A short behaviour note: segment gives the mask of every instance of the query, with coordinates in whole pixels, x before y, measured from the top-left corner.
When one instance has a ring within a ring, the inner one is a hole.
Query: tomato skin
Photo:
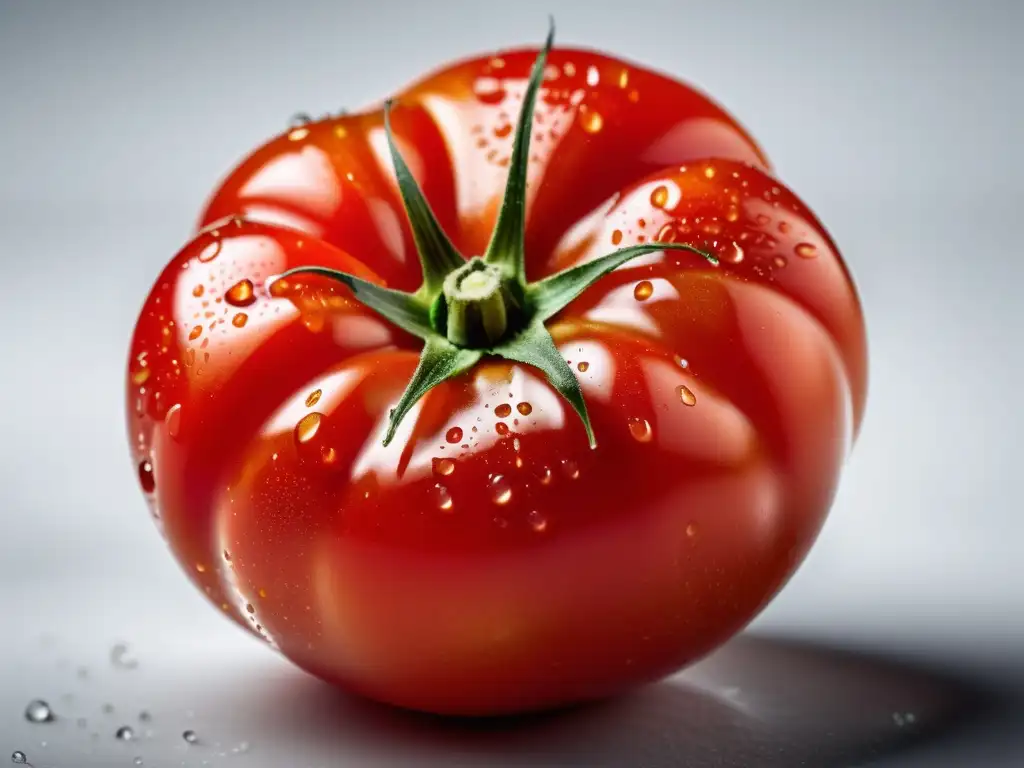
[[[432,390],[402,424],[392,445],[381,445],[388,412],[412,374],[421,344],[317,277],[269,295],[270,278],[296,265],[327,265],[407,291],[419,285],[419,266],[382,144],[382,113],[377,109],[296,128],[260,148],[225,179],[201,218],[201,230],[159,277],[137,323],[128,370],[128,430],[143,486],[177,560],[212,602],[300,666],[349,689],[401,706],[441,713],[497,715],[604,697],[672,672],[716,647],[747,624],[795,571],[821,527],[864,411],[867,349],[859,301],[834,242],[806,206],[778,181],[754,141],[720,107],[680,83],[597,53],[556,48],[535,126],[527,237],[528,274],[532,280],[621,247],[652,240],[688,242],[715,252],[718,268],[690,253],[664,252],[635,259],[590,288],[548,324],[559,348],[578,373],[599,446],[592,451],[577,417],[534,368],[492,359]],[[480,253],[490,235],[507,171],[502,163],[534,50],[459,62],[400,93],[392,121],[396,137],[440,222],[464,254]]]

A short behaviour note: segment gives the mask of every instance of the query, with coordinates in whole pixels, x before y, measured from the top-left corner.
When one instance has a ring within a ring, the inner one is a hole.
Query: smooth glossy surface
[[[707,652],[744,626],[792,573],[817,535],[863,413],[866,372],[864,330],[857,297],[833,242],[804,204],[769,174],[762,154],[736,123],[698,93],[631,64],[579,51],[555,50],[535,123],[527,238],[527,275],[532,280],[623,246],[654,240],[692,243],[719,256],[719,268],[679,251],[641,257],[593,286],[549,324],[556,343],[579,376],[599,444],[592,452],[574,415],[533,368],[491,361],[433,390],[403,423],[393,444],[381,447],[386,418],[415,366],[419,344],[317,277],[268,289],[272,276],[299,265],[331,266],[402,289],[415,289],[419,268],[386,156],[380,111],[303,124],[265,145],[231,174],[209,203],[201,231],[160,276],[139,318],[127,372],[129,433],[142,487],[177,559],[212,602],[304,668],[354,690],[407,707],[458,713],[508,712],[601,697],[670,672]],[[400,146],[443,226],[463,253],[480,253],[487,242],[503,187],[510,133],[534,50],[458,63],[401,93],[392,120]]]

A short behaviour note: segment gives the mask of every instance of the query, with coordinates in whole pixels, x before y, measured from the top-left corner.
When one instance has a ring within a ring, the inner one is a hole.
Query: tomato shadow
[[[472,766],[552,765],[557,766],[691,766],[753,765],[772,768],[805,764],[826,767],[859,764],[961,736],[1001,707],[1000,695],[947,673],[895,659],[787,639],[743,635],[686,672],[614,700],[552,713],[487,719],[445,718],[398,710],[347,695],[312,678],[287,677],[273,698],[273,718],[279,735],[325,754],[364,755],[363,765]]]

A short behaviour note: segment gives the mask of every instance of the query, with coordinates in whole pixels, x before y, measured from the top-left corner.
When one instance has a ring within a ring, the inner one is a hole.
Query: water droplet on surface
[[[255,614],[255,608],[252,603],[247,603],[246,606],[246,611],[251,614]]]
[[[685,531],[687,537],[692,538],[696,536],[697,530],[695,524],[691,523],[686,526]]]
[[[126,643],[118,643],[113,645],[110,651],[110,660],[113,667],[121,669],[134,669],[138,667],[138,661],[127,657],[129,649]],[[203,572],[206,568],[197,564],[197,570]]]
[[[334,447],[324,446],[321,450],[321,459],[326,464],[331,464],[336,460],[337,454]]]
[[[459,427],[456,426],[449,429],[446,433],[445,439],[450,444],[455,444],[461,441],[463,437],[463,430]]]
[[[131,741],[134,737],[134,730],[129,726],[123,726],[118,728],[115,734],[115,738],[122,741]]]
[[[518,412],[522,415],[527,416],[531,414],[533,409],[532,405],[528,402],[524,402],[517,403],[517,408]]]
[[[677,392],[682,403],[688,406],[694,406],[696,403],[696,396],[688,387],[684,385],[677,386]]]
[[[783,234],[788,233],[791,229],[791,225],[785,221],[780,221],[777,227],[779,232]]]
[[[809,259],[815,258],[817,255],[817,249],[813,244],[802,242],[795,246],[794,252],[802,258]]]
[[[432,468],[434,473],[440,476],[447,476],[452,474],[455,469],[455,463],[453,460],[445,458],[434,458],[432,461]]]
[[[197,563],[195,567],[196,567],[197,572],[201,573],[205,573],[206,571],[206,566],[201,563]]]
[[[596,66],[590,65],[587,70],[586,79],[587,84],[592,87],[598,85],[600,78],[600,73]]]
[[[34,723],[52,722],[55,718],[54,714],[48,703],[39,699],[31,701],[27,706],[24,713],[27,721]]]
[[[193,288],[192,295],[197,298],[203,296],[205,289],[202,284],[198,284]]]
[[[653,436],[652,428],[648,421],[644,419],[636,417],[631,417],[628,422],[629,426],[629,430],[633,438],[639,442],[644,443],[650,442]]]
[[[143,759],[142,757],[135,757],[133,761],[133,764],[137,766],[141,766],[144,764]]]
[[[27,764],[27,757],[25,753],[19,750],[17,750],[12,753],[11,759],[12,763],[17,764]]]
[[[716,175],[716,171],[713,166],[709,166],[704,169],[704,176],[708,179],[712,179]]]
[[[308,395],[305,401],[305,407],[312,407],[318,403],[322,395],[322,389],[316,389]]]
[[[249,306],[256,301],[253,283],[248,279],[243,279],[229,288],[225,294],[225,298],[229,304],[239,307]]]
[[[169,408],[165,417],[165,426],[170,437],[174,438],[178,436],[180,432],[181,422],[181,404],[175,404]]]
[[[496,433],[502,436],[509,434],[509,428],[507,424],[503,422],[500,422],[495,425],[495,429]]]
[[[188,337],[190,341],[197,339],[201,335],[203,331],[203,325],[195,325],[191,331]]]
[[[196,733],[192,730],[185,730],[182,735],[182,737],[187,743],[192,744],[197,743],[198,739]]]
[[[440,510],[445,511],[450,511],[453,507],[453,500],[449,491],[444,485],[439,483],[434,486],[433,493],[435,502]]]
[[[543,532],[547,526],[547,521],[543,514],[536,510],[530,512],[527,517],[530,527],[536,532]]]
[[[653,286],[650,281],[644,280],[637,284],[634,289],[634,298],[638,301],[642,302],[650,298],[653,293]]]
[[[288,139],[291,141],[300,141],[306,138],[309,134],[309,128],[298,128],[291,130],[288,134]]]
[[[232,324],[234,327],[241,328],[245,326],[248,320],[248,316],[245,312],[241,312],[234,315],[232,319]]]
[[[722,259],[727,262],[733,264],[737,264],[742,263],[745,257],[745,253],[742,247],[738,243],[734,241],[727,245],[723,254],[722,255]]]
[[[512,126],[509,122],[504,124],[496,127],[493,132],[495,137],[500,138],[506,137],[510,135],[512,131]]]
[[[578,479],[580,475],[580,471],[576,463],[571,460],[567,459],[562,461],[562,471],[565,476],[570,479]]]
[[[596,111],[589,110],[581,115],[581,123],[584,130],[589,133],[594,134],[600,132],[603,127],[603,117]]]
[[[512,409],[511,405],[507,403],[502,403],[495,407],[494,412],[497,417],[502,418],[508,417],[511,413]]]
[[[474,82],[473,89],[474,93],[478,99],[482,103],[494,105],[499,104],[506,98],[506,92],[497,78],[489,77],[483,77],[478,79]]]
[[[582,372],[586,372],[589,368],[589,363],[585,361],[578,363],[577,367],[578,371]]]
[[[140,462],[138,469],[138,474],[141,487],[145,493],[153,493],[155,489],[155,481],[152,463],[147,459]]]
[[[222,244],[220,240],[217,240],[208,244],[200,253],[198,257],[198,261],[205,263],[212,261],[220,254],[222,248]]]
[[[545,486],[550,484],[553,478],[553,474],[550,468],[546,466],[542,466],[540,473],[540,483]]]
[[[785,257],[781,255],[774,257],[773,262],[774,266],[779,269],[783,268],[787,266],[788,262]]]
[[[623,238],[623,234],[621,230],[617,229],[613,231],[611,238],[612,245],[616,245],[620,244]]]
[[[494,476],[491,480],[490,489],[491,497],[493,502],[499,505],[507,504],[512,499],[512,491],[511,486],[508,481],[504,476],[499,474]]]
[[[653,206],[660,209],[664,207],[668,201],[669,193],[667,187],[664,185],[660,185],[651,192],[650,201]]]
[[[310,441],[317,433],[321,425],[322,417],[320,413],[313,412],[304,416],[297,424],[295,428],[295,439],[301,444]]]

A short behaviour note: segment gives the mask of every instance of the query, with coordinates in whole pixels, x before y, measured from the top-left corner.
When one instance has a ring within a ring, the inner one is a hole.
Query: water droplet
[[[447,476],[452,474],[455,469],[455,463],[453,460],[445,458],[434,458],[432,461],[432,468],[434,473],[440,476]]]
[[[619,245],[623,238],[623,234],[621,230],[617,229],[612,232],[611,241],[613,245]]]
[[[629,80],[629,73],[627,69],[623,69],[620,73],[618,80],[618,84],[620,88],[626,88],[628,84]]]
[[[197,298],[203,296],[205,289],[202,284],[198,284],[193,288],[192,295]]]
[[[795,246],[794,252],[802,258],[809,259],[815,258],[817,255],[817,249],[813,244],[802,242]]]
[[[334,447],[327,446],[323,446],[321,450],[321,459],[326,464],[331,464],[337,459],[337,454]]]
[[[122,741],[131,741],[134,737],[134,730],[129,726],[121,726],[115,733],[115,738]]]
[[[709,166],[704,169],[704,175],[707,179],[711,179],[715,177],[716,171],[713,166]]]
[[[777,227],[779,232],[783,234],[787,233],[791,230],[791,226],[788,222],[784,221],[780,221]]]
[[[682,403],[688,406],[694,406],[696,403],[696,396],[688,387],[684,385],[677,386],[677,392]]]
[[[518,403],[517,408],[518,412],[523,416],[527,416],[531,414],[533,409],[530,403],[525,401]]]
[[[461,441],[463,437],[463,430],[459,427],[456,426],[449,429],[446,433],[445,439],[450,444],[455,444]]]
[[[181,404],[175,404],[169,408],[165,417],[165,426],[170,437],[175,438],[179,435],[181,424]]]
[[[637,417],[631,417],[628,422],[629,426],[629,430],[633,438],[639,442],[644,443],[650,442],[653,436],[652,428],[647,420]]]
[[[586,372],[589,368],[589,363],[585,361],[578,363],[577,367],[578,371],[582,372]]]
[[[491,481],[491,486],[490,490],[492,501],[499,505],[503,505],[509,502],[512,497],[512,490],[510,485],[503,475],[495,475]]]
[[[196,567],[197,572],[201,573],[205,573],[206,571],[206,566],[201,563],[197,563],[195,567]]]
[[[596,111],[589,110],[585,112],[581,112],[581,123],[584,130],[589,133],[594,134],[600,132],[603,126],[603,117]]]
[[[493,132],[495,137],[500,138],[504,138],[510,135],[512,131],[512,126],[509,122],[504,124],[496,127]]]
[[[208,244],[200,253],[198,257],[198,261],[205,263],[212,261],[220,254],[222,248],[222,244],[220,240],[217,240]]]
[[[685,533],[688,538],[692,538],[696,536],[697,530],[695,524],[691,523],[685,527]]]
[[[439,483],[434,486],[433,491],[435,502],[440,510],[445,511],[450,511],[453,507],[453,500],[449,491],[444,485]]]
[[[495,407],[494,412],[497,417],[501,418],[505,418],[509,416],[512,412],[512,408],[510,404],[506,403],[502,403]]]
[[[121,669],[134,669],[138,667],[138,661],[135,659],[128,658],[129,649],[126,643],[115,643],[110,650],[110,660],[113,667]],[[202,572],[206,569],[197,564],[197,570]]]
[[[132,379],[135,384],[142,385],[149,379],[151,372],[148,367],[143,367],[132,374]]]
[[[288,134],[288,139],[291,141],[300,141],[306,138],[309,134],[309,129],[304,127],[291,130]]]
[[[295,128],[307,125],[313,122],[312,116],[307,113],[299,112],[291,116],[288,124],[289,128]]]
[[[738,221],[739,215],[739,210],[735,206],[731,206],[727,211],[726,216],[727,221],[732,222]]]
[[[788,262],[785,257],[779,255],[774,257],[773,262],[774,266],[779,269],[783,268],[787,266]]]
[[[247,603],[246,606],[246,611],[251,614],[255,614],[255,608],[252,603]]]
[[[634,289],[634,298],[638,301],[642,302],[650,298],[653,293],[653,286],[651,282],[647,280],[638,282]]]
[[[203,325],[195,325],[191,331],[188,337],[190,341],[197,339],[201,335],[203,331]]]
[[[553,478],[553,474],[549,466],[542,466],[540,473],[540,483],[545,486],[550,484]]]
[[[660,209],[664,207],[668,201],[669,193],[667,187],[664,185],[659,185],[651,192],[650,201],[653,206]]]
[[[192,744],[197,743],[198,739],[196,733],[192,730],[185,730],[182,735],[182,737],[187,743]]]
[[[153,493],[155,489],[155,479],[153,470],[153,466],[150,460],[146,459],[141,462],[138,467],[138,474],[141,487],[145,493]]]
[[[498,435],[503,436],[508,435],[510,430],[507,424],[503,422],[500,422],[495,425],[495,430]]]
[[[309,442],[317,433],[321,425],[322,417],[320,413],[314,412],[306,415],[300,419],[295,428],[294,434],[297,442],[301,444]]]
[[[528,514],[527,519],[532,529],[536,532],[543,532],[547,526],[547,521],[543,514],[535,510]]]
[[[489,77],[483,77],[476,80],[473,87],[474,93],[478,99],[482,103],[494,105],[499,104],[506,98],[506,92],[497,78]]]
[[[227,302],[233,306],[242,307],[250,305],[256,300],[253,283],[248,279],[243,279],[228,289],[225,295]]]
[[[318,388],[309,394],[305,401],[305,407],[312,407],[318,403],[322,395],[322,390]]]
[[[598,85],[600,78],[600,73],[596,66],[590,65],[587,70],[586,79],[587,84],[592,87]]]
[[[11,759],[12,763],[17,764],[27,764],[27,757],[25,753],[19,750],[17,750],[12,753]]]
[[[29,702],[24,713],[26,720],[33,723],[42,723],[54,721],[55,717],[54,714],[48,703],[42,700],[37,699]]]
[[[144,764],[143,759],[142,757],[135,757],[133,761],[133,764],[137,766],[141,766]]]
[[[576,463],[573,460],[567,459],[562,461],[562,469],[563,473],[567,478],[575,480],[580,476],[580,472]]]
[[[764,214],[756,214],[755,221],[758,225],[763,226],[769,225],[771,221],[770,217]]]
[[[232,323],[234,327],[241,328],[245,326],[248,320],[248,316],[245,312],[241,312],[234,315],[232,319]]]
[[[743,248],[737,242],[733,241],[727,245],[723,254],[722,255],[722,259],[733,264],[738,264],[744,261],[745,255]]]

